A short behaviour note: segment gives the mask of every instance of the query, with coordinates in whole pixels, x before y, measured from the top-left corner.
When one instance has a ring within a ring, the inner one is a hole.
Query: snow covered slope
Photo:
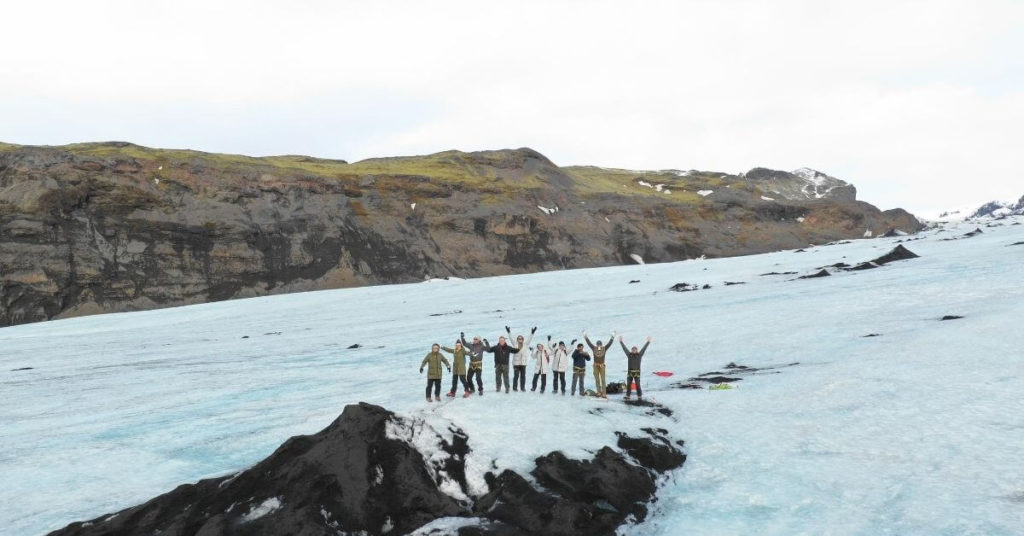
[[[650,418],[614,400],[606,403],[549,394],[495,394],[489,359],[484,373],[486,395],[425,409],[419,363],[433,341],[451,343],[460,330],[495,340],[507,323],[518,333],[533,325],[567,343],[585,329],[595,338],[618,329],[630,344],[654,336],[644,363],[644,392],[676,412],[657,421],[686,442],[687,462],[663,487],[647,521],[624,530],[630,534],[1020,534],[1024,520],[1024,360],[1020,322],[1024,315],[1024,244],[1022,218],[1011,218],[964,239],[971,227],[944,227],[915,237],[881,238],[756,256],[296,294],[135,313],[105,315],[0,329],[0,389],[5,399],[0,414],[0,522],[6,535],[33,535],[135,504],[188,481],[235,472],[265,457],[287,437],[324,428],[348,402],[367,401],[425,419],[438,430],[451,421],[468,432],[477,474],[492,467],[527,470],[536,456],[558,448],[575,457],[614,441],[613,433],[650,425]],[[729,361],[748,366],[796,365],[745,377],[736,389],[721,391],[672,389],[674,381],[722,368]],[[841,261],[851,265],[883,255],[899,241],[921,256],[874,269],[803,280],[793,279]],[[609,379],[622,379],[626,363],[617,347],[610,355]],[[666,290],[680,281],[712,288],[681,293]],[[672,379],[650,375],[654,370],[674,370]]]

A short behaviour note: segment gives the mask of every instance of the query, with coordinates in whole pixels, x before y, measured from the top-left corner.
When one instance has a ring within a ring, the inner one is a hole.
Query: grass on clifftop
[[[702,197],[694,192],[704,189],[715,189],[736,181],[736,177],[714,172],[639,171],[586,166],[559,167],[538,152],[526,148],[475,152],[447,151],[428,155],[375,158],[349,163],[344,161],[295,155],[257,157],[176,149],[156,149],[123,142],[74,143],[55,148],[85,158],[110,159],[131,159],[167,168],[197,167],[246,176],[270,174],[288,182],[289,177],[317,177],[344,182],[355,186],[372,177],[380,187],[401,189],[407,186],[414,189],[441,188],[448,184],[494,197],[544,187],[549,184],[569,185],[579,196],[612,195],[654,198],[686,204],[700,204]],[[665,184],[671,195],[638,184],[639,179],[653,184]],[[0,142],[0,151],[16,150],[24,147]]]

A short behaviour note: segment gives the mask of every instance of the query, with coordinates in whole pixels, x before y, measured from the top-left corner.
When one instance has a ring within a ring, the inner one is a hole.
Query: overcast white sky
[[[260,155],[292,153],[357,160],[369,157],[529,146],[562,165],[583,164],[642,169],[698,169],[738,172],[757,166],[791,170],[805,165],[855,183],[863,199],[885,208],[900,206],[922,213],[1024,195],[1024,1],[674,1],[331,2],[45,1],[5,2],[0,40],[0,141],[25,144],[60,144],[83,141],[124,140],[150,146]]]

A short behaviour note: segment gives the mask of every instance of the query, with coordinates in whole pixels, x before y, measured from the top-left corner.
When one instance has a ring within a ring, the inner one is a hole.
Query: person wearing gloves
[[[483,353],[487,348],[481,340],[480,336],[473,336],[473,343],[467,343],[464,332],[460,333],[460,341],[469,351],[470,360],[467,380],[469,392],[474,392],[474,385],[473,381],[475,375],[476,381],[476,391],[479,395],[483,396],[482,365]]]
[[[552,382],[554,395],[559,392],[559,384],[561,387],[561,393],[565,396],[565,375],[568,363],[568,352],[563,340],[556,345],[550,342],[550,335],[549,338],[551,361],[550,365],[553,375]]]
[[[427,377],[426,398],[427,402],[434,402],[430,395],[432,386],[434,390],[434,397],[440,402],[441,379],[442,377],[441,368],[442,362],[450,373],[451,369],[449,362],[440,352],[440,345],[436,343],[432,345],[432,351],[426,355],[421,364],[420,371],[421,375],[425,366],[428,370]]]
[[[454,397],[456,393],[456,389],[460,380],[464,388],[464,398],[469,397],[471,393],[470,386],[467,380],[466,357],[468,353],[461,341],[456,341],[454,348],[442,347],[443,351],[453,355],[453,364],[454,372],[452,376],[452,383],[450,391],[447,394],[448,397]]]
[[[491,346],[488,341],[484,338],[484,351],[494,354],[496,385],[496,390],[501,391],[502,382],[504,382],[505,392],[509,393],[509,375],[508,371],[509,363],[509,358],[511,354],[518,354],[520,350],[507,344],[504,336],[501,336],[497,345]]]
[[[532,358],[535,362],[535,372],[533,376],[531,392],[537,391],[538,378],[540,381],[540,393],[543,394],[546,388],[546,383],[548,371],[550,367],[550,355],[545,345],[539,342],[532,354]]]
[[[573,367],[573,377],[571,387],[571,394],[576,395],[577,379],[579,383],[579,393],[581,396],[585,394],[584,380],[585,376],[586,361],[590,360],[589,354],[585,351],[582,343],[579,343],[572,355]]]
[[[631,398],[632,389],[632,385],[635,380],[637,391],[637,398],[642,400],[642,392],[640,380],[640,373],[641,361],[652,339],[648,336],[644,345],[640,350],[635,346],[628,350],[623,341],[623,336],[619,337],[620,344],[627,357],[627,376],[626,380],[627,390],[625,397],[626,401]]]
[[[537,327],[532,327],[529,337],[525,338],[522,334],[516,337],[516,344],[519,351],[513,359],[513,369],[514,373],[512,383],[512,387],[513,391],[525,391],[526,362],[529,354],[533,337]],[[509,326],[505,326],[506,331],[511,339],[511,334]]]
[[[603,398],[607,398],[606,387],[606,369],[605,362],[607,350],[614,341],[615,334],[613,332],[607,344],[603,343],[599,340],[596,344],[592,343],[588,336],[584,333],[585,340],[593,353],[594,362],[593,371],[596,385],[595,388],[597,395]]]

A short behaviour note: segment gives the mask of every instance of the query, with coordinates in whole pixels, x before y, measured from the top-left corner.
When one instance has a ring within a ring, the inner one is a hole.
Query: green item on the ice
[[[716,384],[709,386],[709,390],[730,390],[734,388],[729,384],[727,383],[722,383],[720,384]]]

